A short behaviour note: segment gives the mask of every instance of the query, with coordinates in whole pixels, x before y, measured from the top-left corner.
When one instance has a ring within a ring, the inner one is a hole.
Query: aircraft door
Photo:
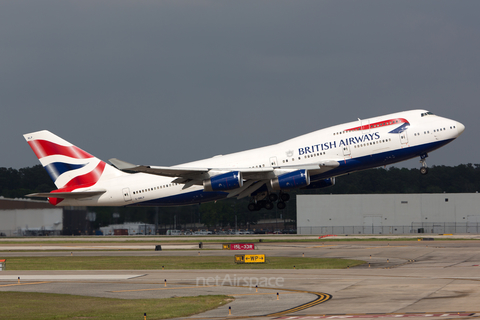
[[[408,143],[408,137],[406,129],[405,131],[401,132],[400,135],[400,140],[402,145],[404,145]]]
[[[351,155],[351,151],[349,146],[348,145],[344,145],[346,146],[343,146],[343,155],[346,157],[350,157]]]
[[[278,166],[277,157],[270,157],[270,163],[271,167],[275,167]]]
[[[370,120],[361,120],[361,129],[363,132],[364,133],[369,133],[370,131]]]
[[[122,189],[123,195],[125,202],[131,201],[131,197],[129,188],[124,188]]]

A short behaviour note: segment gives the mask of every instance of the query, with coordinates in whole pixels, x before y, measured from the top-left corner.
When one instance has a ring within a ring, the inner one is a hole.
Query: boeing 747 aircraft
[[[113,166],[106,163],[48,131],[40,131],[23,135],[58,189],[47,193],[30,194],[29,197],[47,197],[52,205],[59,206],[176,206],[194,204],[229,198],[251,198],[248,210],[273,209],[275,201],[278,209],[284,209],[289,198],[288,191],[296,188],[309,189],[321,188],[334,185],[336,177],[356,171],[387,165],[416,157],[420,158],[422,175],[428,172],[425,160],[429,153],[449,143],[461,135],[466,127],[457,121],[437,116],[425,110],[413,110],[366,119],[362,119],[316,131],[273,145],[241,152],[219,156],[171,167],[135,165],[114,158],[109,160]]]

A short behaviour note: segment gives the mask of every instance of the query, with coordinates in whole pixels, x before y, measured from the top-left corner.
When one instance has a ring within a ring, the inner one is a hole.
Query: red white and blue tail
[[[99,159],[50,132],[45,130],[32,133],[25,134],[24,137],[55,184],[58,189],[51,193],[57,193],[58,198],[81,197],[106,192],[98,188],[100,181],[120,176],[126,174],[109,165]],[[80,192],[78,191],[88,191],[89,192]],[[71,191],[77,190],[76,193]]]
[[[45,130],[23,135],[43,166],[47,171],[57,188],[67,191],[71,191],[78,188],[83,188],[92,186],[98,182],[105,169],[106,163],[48,131]]]

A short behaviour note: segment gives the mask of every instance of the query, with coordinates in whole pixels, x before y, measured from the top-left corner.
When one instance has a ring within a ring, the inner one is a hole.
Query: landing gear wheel
[[[426,159],[428,156],[428,154],[423,154],[422,153],[420,162],[422,165],[421,169],[420,167],[420,172],[422,175],[426,175],[428,172],[428,167],[426,163]]]
[[[254,203],[250,203],[247,207],[249,211],[255,211],[256,207],[256,204]]]
[[[288,201],[290,199],[290,195],[286,193],[281,193],[280,195],[280,199],[284,202]]]
[[[275,193],[270,193],[268,196],[269,200],[272,202],[274,202],[278,200],[278,195]]]
[[[274,206],[272,202],[266,202],[265,207],[264,205],[265,209],[270,210],[272,210]]]
[[[285,209],[286,205],[284,202],[281,201],[277,203],[277,208],[281,210]]]

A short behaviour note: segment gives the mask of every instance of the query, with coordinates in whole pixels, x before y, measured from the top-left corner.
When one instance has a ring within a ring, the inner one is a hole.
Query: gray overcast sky
[[[178,1],[87,1],[16,1],[0,1],[0,125],[1,167],[21,168],[38,164],[37,159],[23,138],[24,133],[47,129],[104,160],[114,157],[137,164],[172,165],[275,143],[331,125],[398,111],[421,108],[466,124],[466,131],[458,140],[431,154],[427,161],[429,165],[457,165],[463,163],[480,163],[478,120],[480,116],[480,1]],[[396,166],[418,167],[418,160],[412,160]]]

